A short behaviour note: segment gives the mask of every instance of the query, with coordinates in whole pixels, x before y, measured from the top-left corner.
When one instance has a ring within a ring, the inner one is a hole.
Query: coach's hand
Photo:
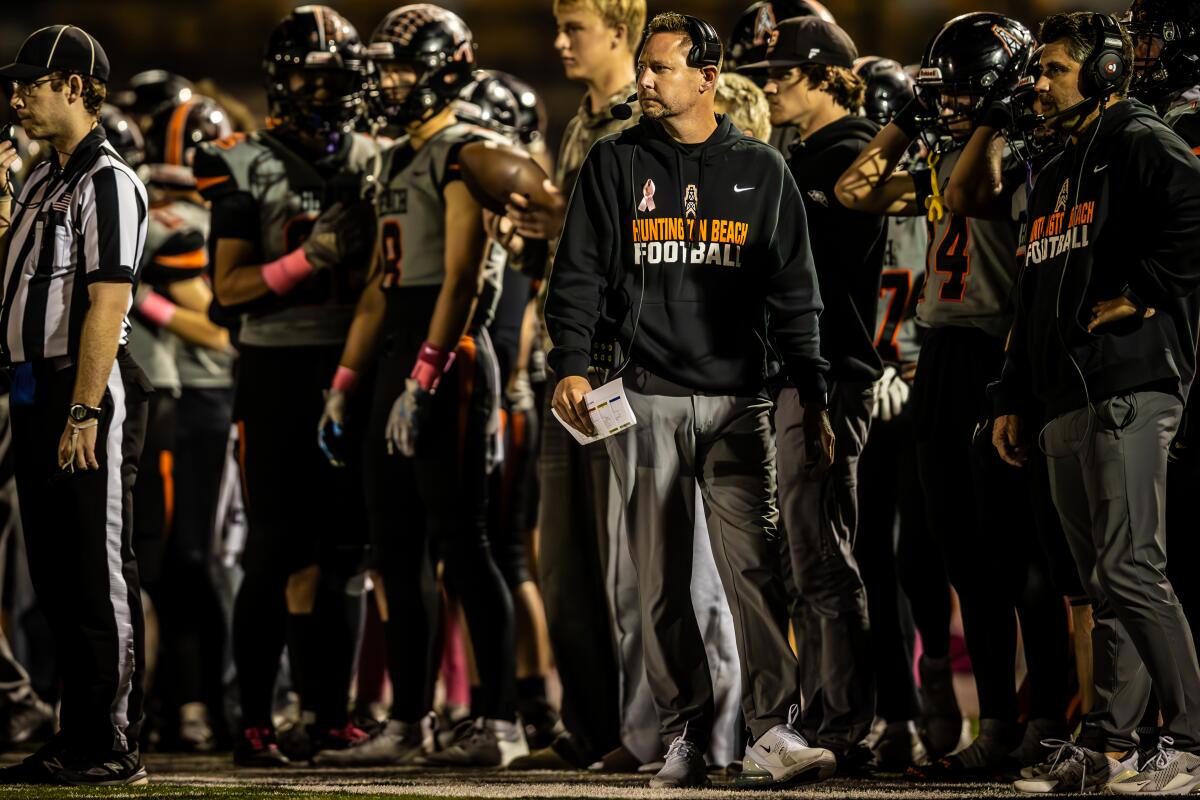
[[[1028,451],[1023,441],[1020,418],[1014,415],[997,416],[993,423],[992,442],[1000,457],[1005,463],[1017,467],[1023,467],[1028,459]]]
[[[58,465],[61,470],[70,473],[100,468],[95,453],[98,429],[98,420],[93,419],[79,424],[68,420],[60,440],[58,451]]]
[[[555,389],[552,406],[562,420],[587,436],[594,436],[595,432],[587,410],[585,396],[592,388],[587,379],[579,376],[569,376],[559,381]]]
[[[816,477],[827,471],[832,464],[835,456],[836,440],[826,408],[805,407],[803,415],[803,426],[805,445],[805,455],[804,470],[807,477]]]
[[[484,208],[483,218],[485,233],[513,256],[518,256],[524,251],[524,238],[517,233],[516,227],[511,220],[504,216],[496,214]]]
[[[1117,322],[1142,312],[1145,319],[1152,317],[1157,313],[1153,308],[1142,309],[1124,296],[1120,296],[1114,299],[1098,302],[1093,306],[1092,315],[1087,328],[1089,333],[1094,332],[1097,328]]]
[[[543,182],[543,187],[549,196],[555,200],[554,204],[545,206],[533,203],[529,198],[517,193],[510,194],[505,216],[511,220],[518,234],[525,238],[545,240],[555,239],[561,232],[565,221],[566,205],[562,198],[560,190],[548,179]]]

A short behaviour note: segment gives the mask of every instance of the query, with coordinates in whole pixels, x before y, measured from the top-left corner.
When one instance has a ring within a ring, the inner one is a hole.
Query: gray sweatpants
[[[1159,701],[1164,722],[1162,730],[1180,750],[1200,750],[1200,670],[1190,628],[1166,573],[1165,528],[1165,495],[1168,447],[1178,426],[1183,406],[1178,398],[1161,392],[1136,392],[1097,403],[1095,419],[1084,409],[1059,416],[1042,431],[1042,444],[1048,455],[1052,494],[1085,589],[1092,602],[1095,625],[1092,637],[1096,702],[1085,721],[1078,743],[1098,751],[1122,751],[1135,746],[1134,730],[1142,716],[1152,687]]]
[[[687,728],[688,738],[706,750],[714,720],[713,686],[704,644],[693,608],[691,592],[696,482],[700,485],[712,550],[732,614],[742,677],[742,708],[748,727],[756,738],[786,720],[788,708],[799,700],[795,658],[786,641],[787,602],[768,539],[776,530],[774,447],[769,418],[771,402],[764,397],[656,395],[650,383],[635,389],[626,381],[627,395],[638,425],[605,440],[625,505],[631,557],[637,574],[643,620],[642,631],[647,679],[655,699],[663,742],[668,743]]]
[[[832,386],[829,395],[829,415],[836,438],[835,460],[830,469],[816,479],[804,475],[805,437],[803,427],[804,411],[793,388],[782,389],[775,414],[779,478],[779,500],[797,598],[804,608],[804,630],[796,633],[809,651],[802,653],[800,682],[804,697],[803,731],[815,735],[815,743],[839,753],[847,752],[866,737],[874,718],[875,688],[866,592],[853,551],[858,519],[858,461],[867,440],[873,397],[871,384],[845,383]]]

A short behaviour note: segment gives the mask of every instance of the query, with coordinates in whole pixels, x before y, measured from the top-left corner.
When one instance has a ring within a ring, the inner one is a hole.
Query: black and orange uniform
[[[162,565],[174,515],[174,437],[181,386],[175,355],[182,344],[180,339],[137,311],[136,306],[131,318],[129,350],[155,389],[150,398],[149,417],[139,470],[139,478],[134,487],[134,546],[138,556],[144,588],[155,601],[162,573]],[[177,201],[154,204],[150,208],[140,284],[162,295],[168,294],[171,283],[198,277],[203,274],[208,262],[206,245],[208,210],[192,203]]]
[[[362,569],[366,525],[358,460],[351,457],[345,469],[334,469],[324,457],[312,432],[322,413],[324,391],[338,361],[369,262],[365,257],[307,277],[285,295],[271,293],[236,308],[221,308],[223,317],[236,315],[239,355],[234,405],[249,528],[242,564],[245,574],[235,605],[233,642],[245,728],[270,729],[274,682],[285,638],[304,710],[315,715],[314,728],[321,736],[347,725],[347,701],[362,600],[348,592],[348,581]],[[212,205],[211,247],[224,238],[251,244],[257,263],[239,268],[256,269],[300,248],[318,216],[336,202],[356,203],[363,175],[375,158],[375,144],[363,135],[344,136],[329,152],[315,155],[279,128],[204,144],[198,152],[195,167],[197,186]],[[290,576],[317,564],[321,571],[313,613],[287,615],[284,592]],[[221,297],[220,274],[214,288]]]
[[[1000,221],[971,218],[948,211],[932,220],[924,283],[915,309],[918,323],[926,328],[911,398],[917,445],[917,467],[925,497],[926,518],[946,560],[948,575],[961,603],[965,638],[980,699],[981,739],[1014,749],[1021,743],[1015,673],[1019,613],[1031,688],[1029,717],[1061,730],[1067,706],[1067,624],[1062,589],[1058,588],[1044,544],[1054,536],[1062,543],[1062,530],[1038,529],[1043,518],[1027,500],[1040,483],[1029,476],[1030,470],[1017,470],[1000,462],[991,445],[987,385],[999,377],[1014,310],[1018,232],[1025,217],[1024,180],[1012,194],[1011,218]],[[932,160],[934,170],[913,174],[919,208],[944,190],[962,150],[954,150]],[[1005,170],[1025,168],[1006,159]],[[1037,496],[1048,501],[1045,490]]]
[[[512,599],[487,541],[487,486],[489,461],[493,459],[499,385],[495,356],[483,324],[490,314],[477,315],[458,346],[453,364],[441,377],[414,456],[390,455],[385,436],[389,414],[404,389],[427,335],[445,275],[445,186],[461,178],[457,155],[464,144],[485,139],[504,140],[482,128],[460,123],[445,127],[416,150],[404,141],[382,154],[375,203],[378,222],[377,237],[386,309],[365,436],[364,479],[375,566],[382,574],[389,615],[385,628],[393,696],[391,719],[415,723],[431,710],[439,651],[436,647],[440,600],[431,566],[443,561],[446,587],[460,599],[469,625],[481,685],[477,713],[487,719],[512,721],[515,717],[515,672]]]

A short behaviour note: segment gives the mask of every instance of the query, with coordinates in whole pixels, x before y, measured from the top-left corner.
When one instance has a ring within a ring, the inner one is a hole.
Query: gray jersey
[[[915,318],[915,309],[924,279],[926,255],[928,247],[928,223],[924,217],[889,217],[887,221],[885,250],[877,315],[876,348],[884,362],[896,364],[916,361],[919,354],[919,331]]]
[[[417,151],[404,141],[387,150],[382,157],[375,198],[380,263],[384,271],[383,288],[389,290],[400,288],[441,286],[445,273],[445,185],[459,177],[457,150],[472,141],[488,140],[507,145],[504,137],[473,125],[460,123],[449,126],[436,134]]]
[[[1006,337],[1011,325],[1014,308],[1013,290],[1018,268],[1017,252],[1020,223],[1025,214],[1026,195],[1023,187],[1014,192],[1011,221],[998,221],[969,218],[946,211],[942,219],[932,224],[926,262],[926,276],[917,307],[917,319],[923,325],[931,327],[952,326],[977,327],[996,337]],[[956,162],[962,153],[961,148],[944,156],[936,167],[940,190],[943,194]],[[928,172],[913,176],[919,200],[932,194]]]
[[[371,138],[355,133],[344,151],[320,159],[316,164],[290,149],[267,130],[202,145],[205,153],[220,160],[218,170],[208,163],[203,174],[197,173],[197,183],[212,198],[217,192],[242,191],[252,196],[258,210],[258,256],[263,263],[273,261],[301,246],[321,212],[336,202],[359,201],[364,178],[377,163],[378,147]],[[300,346],[340,344],[344,341],[359,293],[365,283],[367,262],[316,273],[268,308],[243,314],[238,337],[242,343],[257,346]]]
[[[152,206],[149,212],[145,247],[139,273],[141,282],[158,293],[168,296],[171,283],[201,276],[207,264],[206,244],[209,226],[209,214],[206,208],[187,201],[173,201]],[[131,317],[129,351],[157,390],[178,394],[182,385],[176,359],[183,344],[176,336],[134,313]]]

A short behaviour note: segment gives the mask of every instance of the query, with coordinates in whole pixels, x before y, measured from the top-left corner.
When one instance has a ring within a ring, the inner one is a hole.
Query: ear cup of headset
[[[1108,14],[1094,13],[1092,18],[1096,31],[1096,40],[1093,52],[1081,69],[1082,87],[1088,97],[1106,96],[1118,90],[1124,81],[1128,68],[1124,52],[1119,24]]]

